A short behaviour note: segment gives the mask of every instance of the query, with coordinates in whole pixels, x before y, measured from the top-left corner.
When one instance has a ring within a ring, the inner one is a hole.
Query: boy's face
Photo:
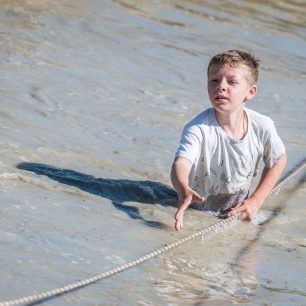
[[[210,67],[208,74],[208,94],[211,102],[214,108],[218,111],[222,113],[230,113],[243,109],[245,101],[249,100],[255,96],[256,92],[256,85],[250,85],[249,79],[250,79],[248,68],[244,65],[240,65],[236,67],[234,67],[227,65],[215,64]]]

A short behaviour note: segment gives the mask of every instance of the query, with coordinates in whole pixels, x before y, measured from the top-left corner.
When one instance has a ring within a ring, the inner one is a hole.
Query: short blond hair
[[[256,84],[257,80],[258,80],[259,66],[259,60],[255,58],[255,56],[247,52],[242,51],[238,50],[230,50],[223,52],[219,53],[212,57],[212,58],[209,63],[207,70],[207,76],[209,73],[209,71],[212,65],[218,64],[221,65],[228,65],[232,67],[237,67],[241,65],[244,65],[249,71],[249,81],[251,85]]]

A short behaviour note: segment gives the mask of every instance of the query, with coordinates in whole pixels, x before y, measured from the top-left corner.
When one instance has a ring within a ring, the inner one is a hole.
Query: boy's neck
[[[245,108],[241,109],[240,109],[235,112],[228,114],[224,114],[220,113],[215,110],[215,116],[220,126],[225,132],[229,137],[235,140],[242,140],[245,136],[247,134],[248,128],[248,118],[244,109]]]

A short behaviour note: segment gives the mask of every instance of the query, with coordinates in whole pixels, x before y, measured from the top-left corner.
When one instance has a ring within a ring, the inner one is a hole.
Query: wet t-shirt
[[[281,155],[285,154],[285,148],[275,128],[273,121],[268,117],[246,108],[245,110],[248,120],[248,130],[244,138],[238,141],[230,138],[220,126],[216,119],[214,109],[210,108],[201,113],[185,126],[182,135],[179,147],[176,153],[176,157],[182,156],[191,161],[193,165],[189,177],[189,183],[190,187],[206,198],[204,205],[204,210],[213,212],[220,215],[246,198],[253,178],[257,173],[260,160],[262,159],[266,168],[271,168]]]

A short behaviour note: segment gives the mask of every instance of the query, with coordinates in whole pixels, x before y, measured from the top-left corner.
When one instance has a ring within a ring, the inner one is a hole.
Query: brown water
[[[281,1],[108,1],[78,0],[72,1],[0,0],[1,73],[0,96],[0,165],[1,203],[0,226],[0,295],[2,301],[62,286],[115,267],[216,222],[215,218],[193,209],[188,210],[183,231],[174,232],[175,196],[170,186],[169,171],[183,125],[197,113],[209,106],[206,90],[205,68],[211,56],[220,51],[235,48],[250,50],[262,60],[258,96],[247,106],[272,117],[286,146],[289,159],[286,168],[287,172],[306,156],[306,104],[305,91],[306,69],[306,2],[301,0]],[[42,303],[48,305],[306,305],[305,265],[306,255],[305,197],[306,189],[304,172],[277,195],[267,198],[260,220],[270,219],[262,225],[242,223],[189,243],[134,268],[87,287]]]

